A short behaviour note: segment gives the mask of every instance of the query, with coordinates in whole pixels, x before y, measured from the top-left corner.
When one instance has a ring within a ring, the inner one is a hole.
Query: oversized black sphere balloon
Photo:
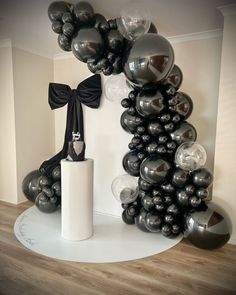
[[[145,223],[146,228],[151,232],[155,233],[160,232],[161,228],[162,219],[159,213],[155,211],[154,211],[146,214]]]
[[[104,51],[104,42],[102,37],[99,31],[95,28],[83,28],[78,31],[78,32],[76,36],[72,39],[72,43],[71,45],[72,51],[76,58],[78,58],[80,61],[85,62],[92,60],[96,60],[100,58],[103,55]]]
[[[40,192],[41,192],[41,188],[39,185],[39,179],[42,175],[39,170],[35,170],[31,172],[24,178],[24,179],[22,183],[22,190],[24,194],[30,201],[35,202],[35,199]]]
[[[52,171],[52,176],[53,180],[56,180],[54,181],[59,180],[61,179],[61,169],[60,165],[56,166]]]
[[[57,210],[57,206],[58,208],[57,197],[47,197],[47,196],[44,192],[40,192],[36,198],[35,203],[36,207],[41,211],[45,213],[51,213]]]
[[[156,34],[145,34],[135,41],[128,55],[125,59],[124,68],[124,72],[126,76],[132,83],[144,86],[146,84],[159,82],[166,78],[169,74],[171,70],[174,63],[174,52],[172,47],[168,40],[161,36]]]
[[[66,12],[70,12],[71,6],[71,4],[63,1],[55,1],[50,4],[48,8],[48,16],[51,21],[56,21],[61,20],[64,13]]]
[[[143,179],[151,184],[155,185],[163,183],[165,181],[169,174],[171,169],[171,164],[163,159],[158,157],[157,155],[151,155],[143,161],[140,168],[140,172],[141,176]]]
[[[164,98],[160,92],[158,90],[154,89],[143,89],[138,95],[136,99],[136,108],[139,114],[143,116],[144,117],[150,117],[148,118],[156,117],[164,108],[165,107],[164,102]]]
[[[146,221],[145,223],[146,219],[147,212],[146,210],[142,208],[140,211],[140,212],[135,218],[135,223],[138,228],[142,231],[146,232],[150,232],[149,231],[146,227]]]
[[[179,125],[179,126],[175,131],[171,133],[171,138],[179,145],[185,142],[192,141],[196,141],[197,135],[196,129],[190,124],[188,122],[184,122]]]
[[[74,13],[78,23],[80,26],[83,25],[89,25],[93,24],[94,18],[93,19],[94,13],[92,6],[89,3],[84,1],[79,1],[81,2],[77,2],[74,7]]]
[[[176,102],[175,105],[170,107],[170,111],[171,110],[178,113],[182,118],[186,120],[191,114],[193,109],[193,103],[191,99],[186,93],[182,92],[177,92],[174,98]]]
[[[163,82],[164,85],[169,85],[175,88],[176,90],[179,89],[180,85],[182,84],[183,76],[181,69],[176,65],[175,64],[168,76]]]
[[[189,173],[186,171],[179,168],[177,168],[174,172],[172,176],[172,184],[177,187],[179,188],[184,187],[187,182],[189,178]]]
[[[148,133],[153,136],[157,136],[164,131],[163,130],[163,129],[161,124],[157,121],[151,121],[148,125]]]
[[[192,172],[192,180],[195,185],[199,187],[206,188],[210,185],[212,184],[213,180],[213,176],[211,172],[208,169],[204,168],[200,168],[195,170]]]
[[[106,37],[107,39],[107,46],[111,52],[118,53],[122,52],[124,45],[124,39],[123,37],[118,30],[110,30]]]
[[[123,167],[127,173],[131,175],[132,176],[139,176],[140,162],[141,162],[138,157],[138,151],[136,150],[134,150],[129,152],[124,156],[123,161]]]
[[[210,202],[205,210],[201,211],[189,212],[186,217],[185,222],[186,229],[185,231],[185,235],[191,243],[200,248],[212,250],[221,247],[226,244],[230,237],[231,233],[231,223],[228,217],[222,209],[214,203]]]
[[[128,110],[126,110],[126,111],[122,113],[120,121],[122,128],[129,133],[135,133],[137,129],[143,122],[142,118],[141,118],[138,116],[133,115],[135,116],[129,114]]]

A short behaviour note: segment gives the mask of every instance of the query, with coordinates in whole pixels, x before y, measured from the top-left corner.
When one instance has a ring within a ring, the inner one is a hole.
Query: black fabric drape
[[[100,103],[100,99],[102,91],[101,88],[101,78],[99,74],[95,74],[82,82],[78,85],[77,89],[72,90],[68,85],[55,83],[49,83],[48,98],[49,104],[52,110],[65,106],[67,103],[67,117],[65,134],[63,147],[61,151],[50,159],[43,162],[40,167],[40,171],[44,174],[49,176],[55,167],[60,164],[60,160],[67,157],[68,148],[68,144],[72,139],[72,132],[80,132],[80,140],[84,142],[84,136],[83,115],[82,104],[92,108],[98,108]]]

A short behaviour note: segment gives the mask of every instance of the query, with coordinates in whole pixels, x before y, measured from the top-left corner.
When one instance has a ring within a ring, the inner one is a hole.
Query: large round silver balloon
[[[160,158],[156,155],[151,155],[142,162],[140,168],[140,174],[143,179],[149,183],[155,185],[163,183],[168,175],[171,169],[171,167],[170,163],[161,158]]]
[[[191,141],[195,141],[197,137],[197,133],[195,128],[190,124],[186,122],[182,123],[181,123],[178,129],[171,133],[172,140],[173,140],[179,145],[185,142]]]
[[[83,28],[78,31],[78,32],[76,36],[72,39],[72,43],[71,45],[72,51],[76,58],[83,62],[86,62],[91,60],[95,60],[101,57],[104,51],[104,42],[102,37],[100,33],[97,29],[93,28]]]
[[[154,117],[159,114],[163,110],[165,106],[164,103],[164,99],[162,95],[158,90],[152,89],[144,89],[137,95],[136,100],[136,108],[139,114],[143,116],[144,117],[148,117],[150,118]]]
[[[176,89],[180,89],[179,88],[181,85],[182,84],[183,76],[181,69],[176,65],[175,64],[168,76],[163,82],[164,85],[170,85]]]
[[[122,113],[120,121],[122,128],[129,133],[135,133],[137,129],[138,126],[142,124],[143,121],[141,117],[130,115],[127,110]]]
[[[140,161],[137,155],[138,155],[139,152],[136,150],[134,150],[129,152],[124,156],[123,161],[123,167],[127,173],[131,175],[132,176],[139,176],[140,162]]]
[[[135,84],[140,85],[144,85],[150,83],[154,83],[159,82],[166,78],[169,74],[173,66],[174,62],[174,52],[172,47],[168,40],[163,37],[159,35],[153,34],[145,34],[138,39],[134,42],[133,46],[125,59],[124,72],[128,79]]]
[[[211,202],[207,206],[209,207],[204,211],[196,211],[192,213],[187,214],[185,222],[186,226],[185,235],[191,243],[200,248],[207,249],[213,249],[221,247],[229,240],[231,233],[231,223],[228,217],[225,213],[220,207],[215,204]]]

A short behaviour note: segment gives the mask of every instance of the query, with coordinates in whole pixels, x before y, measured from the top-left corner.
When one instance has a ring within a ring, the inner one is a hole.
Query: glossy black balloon
[[[143,207],[146,211],[148,211],[152,208],[154,207],[153,198],[151,196],[147,195],[141,199],[141,203]]]
[[[117,54],[121,52],[122,52],[124,45],[124,39],[123,37],[118,30],[110,30],[106,37],[106,44],[110,51],[115,53]]]
[[[69,38],[63,34],[59,34],[58,37],[58,44],[61,49],[65,51],[71,51],[71,42],[70,38]]]
[[[175,64],[168,76],[163,82],[164,85],[169,85],[175,88],[175,89],[179,89],[180,85],[181,86],[183,78],[183,75],[181,69],[176,65]]]
[[[134,150],[129,152],[124,156],[123,161],[123,167],[126,172],[132,176],[139,176],[140,162],[141,162],[138,157],[138,151],[136,150]]]
[[[145,225],[147,229],[151,232],[155,233],[160,232],[161,229],[162,219],[159,213],[155,211],[154,211],[146,214],[145,221]]]
[[[164,98],[160,92],[156,89],[143,89],[138,95],[136,99],[136,108],[139,114],[143,116],[144,117],[148,117],[150,118],[155,117],[160,114],[160,112],[164,109],[165,105],[164,102]]]
[[[196,196],[202,199],[204,199],[208,197],[209,195],[209,191],[208,190],[203,188],[198,188],[200,189],[196,190]]]
[[[95,14],[94,16],[95,22],[94,26],[95,28],[104,32],[107,32],[109,29],[109,25],[106,19],[103,15],[99,14]]]
[[[179,145],[185,142],[192,141],[196,141],[197,137],[197,133],[195,128],[190,124],[188,122],[184,122],[179,125],[179,126],[175,131],[170,134],[172,139],[173,140]]]
[[[186,120],[191,114],[193,109],[193,104],[192,100],[186,93],[182,92],[177,92],[175,95],[175,99],[176,103],[175,105],[170,107],[170,111],[171,110],[178,113],[183,118]]]
[[[164,224],[161,228],[161,232],[163,236],[168,237],[172,234],[171,226],[167,224]]]
[[[132,83],[144,86],[146,84],[159,82],[164,79],[168,76],[171,70],[174,63],[174,52],[172,47],[170,43],[163,37],[159,35],[155,34],[145,34],[136,40],[128,54],[125,58],[124,68],[124,72],[126,76]]]
[[[47,195],[43,192],[40,192],[36,198],[35,200],[35,204],[37,208],[41,211],[45,213],[51,213],[57,210],[58,205],[57,202],[57,197],[54,196],[50,198],[46,196]]]
[[[146,224],[145,222],[147,213],[147,211],[142,208],[140,211],[140,212],[135,218],[135,223],[136,225],[140,230],[145,232],[149,232],[148,228],[147,230],[145,223]]]
[[[204,168],[200,168],[195,170],[192,172],[192,180],[195,185],[199,187],[206,188],[210,185],[212,184],[213,180],[213,176],[211,172],[208,169]]]
[[[41,188],[39,185],[39,179],[42,175],[39,170],[35,170],[31,172],[24,178],[24,179],[22,183],[22,190],[24,194],[30,201],[34,202],[37,195],[41,192]]]
[[[177,190],[176,197],[177,201],[180,205],[184,206],[188,206],[189,202],[189,197],[186,192],[185,190],[179,190],[178,192]]]
[[[163,159],[158,157],[157,155],[151,155],[143,161],[140,167],[140,172],[141,176],[143,179],[151,184],[155,185],[163,183],[165,181],[169,174],[171,169],[171,164]]]
[[[61,182],[59,181],[55,181],[57,182],[53,183],[51,188],[54,190],[55,195],[60,197],[61,195]]]
[[[71,4],[67,2],[61,1],[55,1],[50,4],[48,8],[48,16],[51,21],[54,21],[61,20],[64,13],[66,12],[70,12],[71,6]]]
[[[170,194],[175,192],[175,190],[174,186],[170,183],[166,183],[161,185],[162,190],[166,193],[170,193]]]
[[[60,34],[62,33],[62,23],[59,21],[53,21],[52,24],[52,29],[55,33]]]
[[[188,196],[189,196],[193,195],[195,191],[195,187],[191,184],[189,184],[185,186],[185,190]]]
[[[38,179],[38,183],[41,188],[43,188],[45,186],[51,186],[52,182],[52,179],[44,175],[41,175]]]
[[[188,171],[183,170],[179,168],[176,168],[172,176],[172,184],[177,187],[180,188],[184,187],[186,183],[187,183],[189,179],[189,175]]]
[[[63,24],[64,23],[73,23],[74,21],[74,20],[73,16],[71,12],[65,12],[62,17]]]
[[[189,202],[191,206],[195,208],[199,207],[202,201],[201,199],[195,196],[191,196],[189,199]]]
[[[75,28],[74,30],[74,28],[73,24],[69,23],[65,23],[62,28],[63,34],[69,38],[73,36]]]
[[[52,171],[52,176],[53,180],[56,180],[54,181],[59,180],[61,179],[61,169],[60,165],[56,166]]]
[[[46,186],[42,188],[42,192],[44,192],[45,193],[47,197],[53,197],[54,193],[54,190],[51,188]]]
[[[93,8],[89,3],[84,1],[79,1],[81,2],[77,2],[74,7],[74,13],[76,18],[79,25],[90,25],[94,23],[94,13]]]
[[[131,225],[129,224],[134,224],[135,220],[134,222],[134,216],[129,215],[128,212],[128,208],[126,209],[122,212],[122,219],[124,222],[125,223]]]
[[[129,133],[135,133],[137,129],[143,122],[142,118],[141,118],[137,116],[133,116],[129,114],[127,110],[126,111],[122,113],[120,121],[122,128]]]
[[[171,204],[171,205],[167,207],[166,212],[170,214],[177,215],[180,213],[179,209],[178,208],[175,204]]]
[[[104,51],[104,42],[102,37],[99,31],[95,28],[83,28],[78,31],[78,32],[76,36],[72,39],[72,41],[71,45],[72,51],[76,58],[78,58],[80,61],[85,62],[92,60],[96,60],[100,58],[103,55]]]
[[[163,132],[163,129],[161,124],[157,121],[151,121],[148,125],[147,130],[148,128],[148,133],[153,136],[156,136]]]
[[[153,186],[152,185],[141,178],[139,178],[138,184],[140,189],[146,191],[147,191],[151,190]],[[140,160],[139,156],[138,157]]]

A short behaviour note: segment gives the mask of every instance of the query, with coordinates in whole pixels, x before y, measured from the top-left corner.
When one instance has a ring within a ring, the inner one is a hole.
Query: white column
[[[224,17],[224,24],[222,50],[221,67],[220,84],[219,91],[218,112],[216,136],[215,155],[214,181],[213,194],[213,201],[215,201],[227,211],[232,221],[233,227],[233,231],[230,242],[236,244],[236,4],[222,7],[218,8],[222,13]]]
[[[87,239],[93,234],[93,159],[87,159],[84,161],[80,161],[76,162],[72,161],[64,160],[61,161],[61,186],[62,190],[61,205],[61,233],[63,238],[76,241]]]

